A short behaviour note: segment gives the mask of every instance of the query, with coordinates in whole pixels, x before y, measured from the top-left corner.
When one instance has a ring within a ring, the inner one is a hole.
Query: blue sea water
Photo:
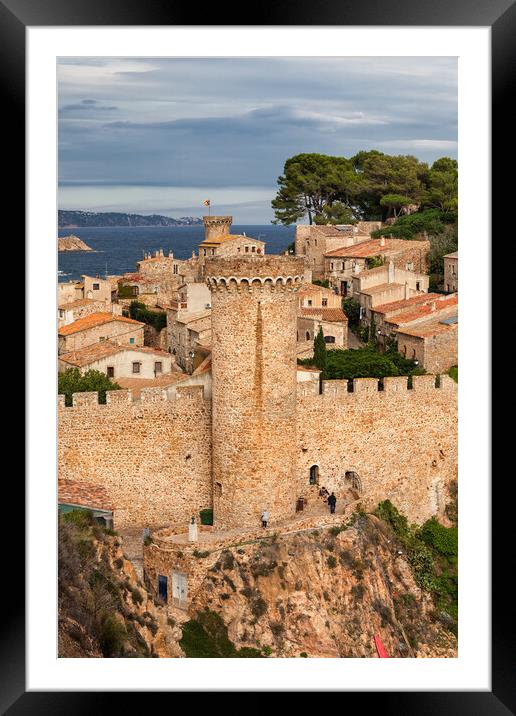
[[[204,225],[190,226],[156,227],[120,227],[60,229],[58,235],[62,237],[72,234],[77,236],[94,250],[90,252],[59,252],[58,257],[59,281],[77,280],[84,274],[92,276],[116,275],[137,270],[136,261],[143,259],[143,252],[153,252],[162,248],[166,254],[171,250],[178,259],[188,259],[194,250],[198,253],[198,244],[204,239]],[[246,235],[266,242],[266,254],[276,254],[283,252],[294,239],[295,226],[278,226],[270,225],[236,225],[232,227],[232,232]]]

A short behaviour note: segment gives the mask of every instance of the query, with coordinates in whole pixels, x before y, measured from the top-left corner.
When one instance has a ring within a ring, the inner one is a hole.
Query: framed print
[[[254,19],[217,17],[211,8],[201,24],[192,23],[189,11],[127,3],[54,3],[50,9],[31,2],[4,0],[2,4],[2,76],[10,136],[27,146],[25,213],[20,163],[13,167],[8,209],[26,217],[28,306],[27,535],[26,600],[11,604],[2,642],[2,707],[7,713],[91,709],[103,692],[204,691],[345,691],[367,696],[394,713],[508,713],[516,708],[507,634],[506,590],[491,590],[491,572],[501,570],[502,546],[490,566],[491,489],[489,287],[491,214],[501,217],[507,184],[490,196],[491,165],[501,177],[500,148],[491,155],[491,138],[509,137],[505,102],[513,78],[516,12],[512,3],[398,5],[380,13],[367,3],[312,9],[302,4],[262,9]],[[7,571],[21,587],[23,556],[11,546]],[[459,242],[462,303],[458,311]]]

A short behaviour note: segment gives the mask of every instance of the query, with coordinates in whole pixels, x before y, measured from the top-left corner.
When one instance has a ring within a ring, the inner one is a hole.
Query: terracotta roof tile
[[[70,504],[74,505],[111,511],[115,509],[114,505],[105,488],[102,486],[90,483],[68,480],[58,480],[58,502]]]
[[[417,294],[407,299],[402,299],[392,302],[379,305],[371,309],[373,312],[382,313],[395,313],[405,308],[435,300],[442,298],[442,294],[432,293],[420,293],[422,294]]]
[[[332,322],[347,322],[347,317],[341,308],[330,308],[326,307],[316,308],[303,308],[301,310],[301,315],[310,318],[319,318],[322,320]]]
[[[432,301],[428,303],[417,306],[408,311],[401,311],[387,318],[386,322],[396,325],[403,325],[423,317],[426,315],[438,315],[445,309],[456,306],[458,303],[458,299],[456,295],[447,300],[436,302]]]
[[[86,366],[103,358],[123,352],[140,353],[148,353],[162,357],[171,355],[166,351],[146,346],[137,346],[129,344],[117,344],[110,341],[102,341],[90,345],[76,351],[72,351],[59,356],[60,360],[66,363],[80,367]]]
[[[119,322],[133,324],[134,326],[143,327],[145,324],[127,317],[114,315],[110,313],[101,312],[97,312],[81,318],[69,324],[58,329],[58,334],[61,336],[71,335],[78,332],[85,330],[111,322]]]
[[[423,247],[427,249],[429,241],[411,241],[399,239],[390,239],[386,238],[383,247],[381,244],[381,239],[372,239],[357,243],[352,246],[340,248],[325,253],[326,257],[368,258],[383,254],[387,255],[395,253],[411,248]]]

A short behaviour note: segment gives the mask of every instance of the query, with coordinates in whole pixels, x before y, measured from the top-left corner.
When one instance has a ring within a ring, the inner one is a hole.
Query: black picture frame
[[[492,134],[493,140],[492,175],[497,181],[492,203],[492,216],[503,219],[512,203],[509,196],[510,184],[498,180],[504,166],[513,165],[514,147],[510,141],[513,119],[509,110],[516,65],[516,2],[511,0],[398,0],[389,3],[376,0],[321,0],[316,4],[300,0],[278,0],[274,3],[257,3],[250,9],[232,7],[229,14],[219,5],[173,4],[167,0],[0,0],[0,76],[6,129],[4,135],[17,150],[15,162],[9,164],[8,206],[18,218],[16,229],[19,236],[25,209],[24,201],[25,187],[24,162],[25,129],[25,31],[28,26],[151,26],[162,25],[185,26],[199,25],[426,26],[482,26],[492,28]],[[382,713],[411,714],[516,714],[516,673],[511,628],[514,610],[512,592],[504,580],[510,573],[505,546],[512,543],[508,530],[506,509],[502,513],[503,487],[493,484],[493,532],[492,653],[492,691],[408,692],[373,692],[347,693],[340,707],[348,709],[353,701],[362,708],[379,708]],[[120,693],[74,692],[25,692],[25,606],[20,585],[24,583],[24,548],[19,524],[16,541],[9,538],[9,548],[4,550],[4,575],[17,590],[9,588],[9,608],[1,611],[0,667],[0,709],[2,713],[19,714],[99,713],[119,708]],[[13,492],[9,502],[24,503],[24,481],[10,482]],[[131,707],[144,706],[141,693],[130,693]]]

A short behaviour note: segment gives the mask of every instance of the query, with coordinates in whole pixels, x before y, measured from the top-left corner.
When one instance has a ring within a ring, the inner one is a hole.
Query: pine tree
[[[326,360],[327,356],[326,351],[326,344],[324,340],[324,336],[323,331],[321,326],[314,340],[314,364],[319,370],[324,371],[326,367]]]

